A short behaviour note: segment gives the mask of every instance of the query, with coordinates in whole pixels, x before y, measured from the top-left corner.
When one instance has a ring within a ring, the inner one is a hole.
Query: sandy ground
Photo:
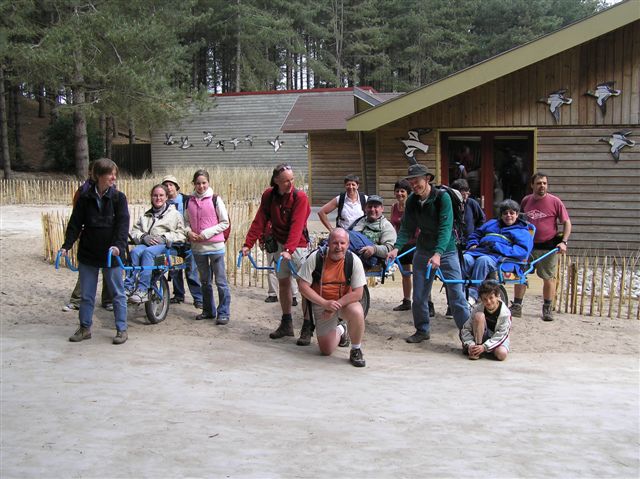
[[[557,321],[545,323],[539,319],[540,296],[528,294],[523,318],[514,320],[511,355],[504,364],[492,360],[468,361],[461,354],[454,323],[439,313],[433,323],[431,342],[409,346],[402,339],[413,330],[410,313],[390,311],[402,299],[399,281],[373,289],[364,350],[367,368],[350,367],[346,348],[327,358],[320,356],[315,345],[298,348],[293,337],[272,342],[267,335],[277,324],[279,306],[264,303],[264,289],[233,287],[232,320],[227,327],[192,321],[196,311],[191,305],[172,305],[168,319],[159,325],[148,325],[143,310],[129,310],[129,342],[113,347],[113,315],[97,309],[92,339],[76,345],[66,341],[77,325],[77,315],[60,311],[77,278],[68,270],[56,271],[42,260],[39,208],[0,206],[1,421],[0,476],[4,478],[51,477],[355,477],[577,477],[637,477],[640,472],[639,322],[557,314]],[[435,296],[437,311],[444,312],[444,293]],[[302,321],[299,309],[295,315],[296,331]]]

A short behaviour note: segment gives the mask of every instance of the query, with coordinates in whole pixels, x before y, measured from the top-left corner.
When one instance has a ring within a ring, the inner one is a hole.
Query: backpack
[[[344,192],[339,195],[338,206],[336,222],[336,226],[338,226],[338,222],[342,219],[342,210],[343,210],[346,198],[346,192]],[[362,193],[359,192],[359,197],[361,205],[362,211],[365,211],[366,200],[366,196]]]
[[[226,243],[227,242],[230,235],[231,229],[231,225],[230,216],[229,218],[229,227],[223,231],[224,242]],[[191,197],[190,195],[183,194],[183,211],[187,212],[186,211],[188,206],[189,201]],[[217,202],[218,196],[217,194],[213,194],[211,198],[215,208],[217,206]]]
[[[440,197],[445,194],[449,195],[452,204],[453,216],[453,227],[454,237],[459,250],[461,246],[464,247],[463,241],[465,228],[464,207],[464,201],[460,192],[446,185],[435,186],[439,198]]]
[[[324,259],[327,249],[327,245],[321,246],[307,255],[308,259],[315,251],[319,252],[316,256],[316,264],[312,273],[313,283],[315,284],[321,282],[322,271],[324,263]],[[346,285],[350,287],[353,268],[353,253],[350,249],[346,251],[344,265],[344,270]]]

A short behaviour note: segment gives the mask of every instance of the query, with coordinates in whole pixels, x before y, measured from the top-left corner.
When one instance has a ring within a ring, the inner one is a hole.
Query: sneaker
[[[430,340],[430,335],[431,334],[420,331],[416,331],[414,334],[406,338],[406,342],[411,344],[420,343],[426,340]]]
[[[411,310],[411,300],[407,299],[403,299],[401,304],[393,308],[393,311],[404,311]]]
[[[445,317],[448,319],[452,319],[453,317],[453,315],[450,307],[448,306],[446,311],[445,313]]]
[[[91,332],[90,328],[86,328],[82,326],[81,325],[78,329],[69,339],[70,342],[79,342],[85,340],[91,339]]]
[[[114,309],[113,303],[106,303],[108,304],[103,304],[102,306],[105,310],[109,311],[113,311]]]
[[[278,339],[287,336],[294,336],[294,333],[292,324],[292,320],[282,320],[279,326],[276,330],[269,334],[270,339]]]
[[[512,302],[510,308],[509,308],[511,312],[512,317],[522,317],[522,304],[517,304]]]
[[[298,339],[296,344],[300,346],[307,346],[310,344],[313,333],[312,325],[311,321],[305,320],[302,326],[299,339]]]
[[[362,351],[359,347],[358,349],[351,349],[350,353],[350,357],[349,359],[351,364],[356,367],[365,367],[366,363],[363,357]]]
[[[199,301],[194,301],[194,307],[197,309],[203,309],[203,303]]]
[[[67,312],[77,310],[79,310],[79,306],[72,303],[70,303],[63,306],[62,309],[63,312]]]
[[[221,317],[219,316],[216,321],[216,324],[219,325],[225,325],[229,323],[230,318],[225,316]]]
[[[211,319],[215,319],[215,316],[214,316],[210,314],[206,313],[202,312],[204,313],[198,314],[194,319],[199,321],[202,320]]]
[[[184,297],[180,298],[180,297],[173,296],[170,300],[170,303],[173,304],[179,304],[184,302]]]
[[[471,309],[472,308],[477,304],[477,299],[472,296],[469,296],[467,301]]]
[[[267,296],[266,300],[265,298],[265,303],[274,303],[278,302],[278,297],[276,296]]]
[[[294,307],[298,305],[298,302],[296,297],[293,297],[292,302],[292,306],[294,306]]]
[[[117,345],[122,344],[126,342],[128,338],[128,334],[126,330],[122,331],[118,331],[116,335],[113,339],[113,344]]]
[[[348,347],[350,344],[350,338],[348,334],[348,329],[347,322],[339,318],[338,323],[338,324],[343,326],[345,331],[341,336],[338,346],[341,347]]]
[[[543,304],[543,315],[542,319],[545,321],[552,321],[554,320],[551,307],[551,304]]]
[[[429,301],[428,304],[429,314],[430,318],[434,318],[435,316],[435,310],[433,302]]]
[[[128,299],[129,302],[136,304],[144,303],[144,302],[148,301],[148,294],[146,291],[138,290],[136,292],[131,295]]]

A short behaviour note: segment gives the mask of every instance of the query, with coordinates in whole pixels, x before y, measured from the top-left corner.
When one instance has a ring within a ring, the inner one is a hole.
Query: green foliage
[[[45,147],[46,155],[52,160],[56,170],[67,173],[75,173],[75,155],[74,132],[73,120],[71,115],[62,115],[46,129],[44,133]],[[87,124],[87,131],[89,150],[89,161],[101,158],[104,145],[103,139],[101,133],[93,121]]]

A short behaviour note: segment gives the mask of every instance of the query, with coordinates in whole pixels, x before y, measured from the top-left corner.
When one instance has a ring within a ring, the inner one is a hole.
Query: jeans
[[[69,304],[79,307],[81,300],[81,288],[80,279],[78,278],[75,286],[70,297]],[[110,291],[109,291],[107,282],[103,277],[101,296],[101,305],[104,307],[109,304],[112,304],[112,299]]]
[[[202,287],[203,301],[203,314],[216,318],[216,312],[215,300],[213,294],[212,280],[215,276],[215,279],[218,295],[217,318],[230,318],[230,304],[231,298],[230,289],[227,283],[225,265],[224,259],[226,255],[222,254],[194,255],[198,270]]]
[[[81,286],[81,300],[79,310],[79,317],[81,326],[90,328],[92,324],[92,318],[95,305],[95,300],[99,270],[101,268],[80,263],[78,264],[79,273],[79,278]],[[103,281],[107,281],[109,289],[113,295],[114,314],[116,327],[117,331],[123,331],[127,330],[127,301],[124,289],[122,271],[120,267],[113,267],[111,268],[102,268]]]
[[[140,245],[136,246],[131,252],[131,256],[132,264],[136,266],[153,266],[154,262],[155,256],[162,254],[166,251],[166,246],[162,244],[152,246]],[[135,282],[137,276],[138,278],[138,283],[137,290],[145,291],[149,290],[152,273],[152,269],[148,269],[140,271],[131,271],[127,276],[124,285],[127,290],[133,290],[135,287]]]
[[[491,257],[486,255],[480,256],[473,256],[469,254],[464,254],[463,258],[464,260],[464,273],[467,278],[473,280],[485,280],[490,274],[498,269],[496,260]],[[477,300],[478,298],[478,292],[477,292],[479,284],[474,284],[469,287],[469,295]]]
[[[186,275],[188,288],[195,303],[202,303],[202,295],[201,284],[199,278],[198,269],[195,260],[195,255],[193,253],[185,259],[186,265],[184,271],[184,275]],[[184,300],[185,292],[183,270],[179,269],[171,272],[171,277],[173,285],[173,289],[174,297]]]
[[[427,281],[426,276],[427,262],[432,255],[423,250],[416,249],[413,260],[413,296],[412,313],[416,330],[428,334],[430,330],[430,321],[428,303],[436,270],[432,269],[431,276]],[[448,293],[449,303],[456,325],[460,330],[469,317],[469,307],[465,297],[462,284],[444,284]],[[457,251],[444,253],[441,257],[440,269],[445,279],[462,280]]]

